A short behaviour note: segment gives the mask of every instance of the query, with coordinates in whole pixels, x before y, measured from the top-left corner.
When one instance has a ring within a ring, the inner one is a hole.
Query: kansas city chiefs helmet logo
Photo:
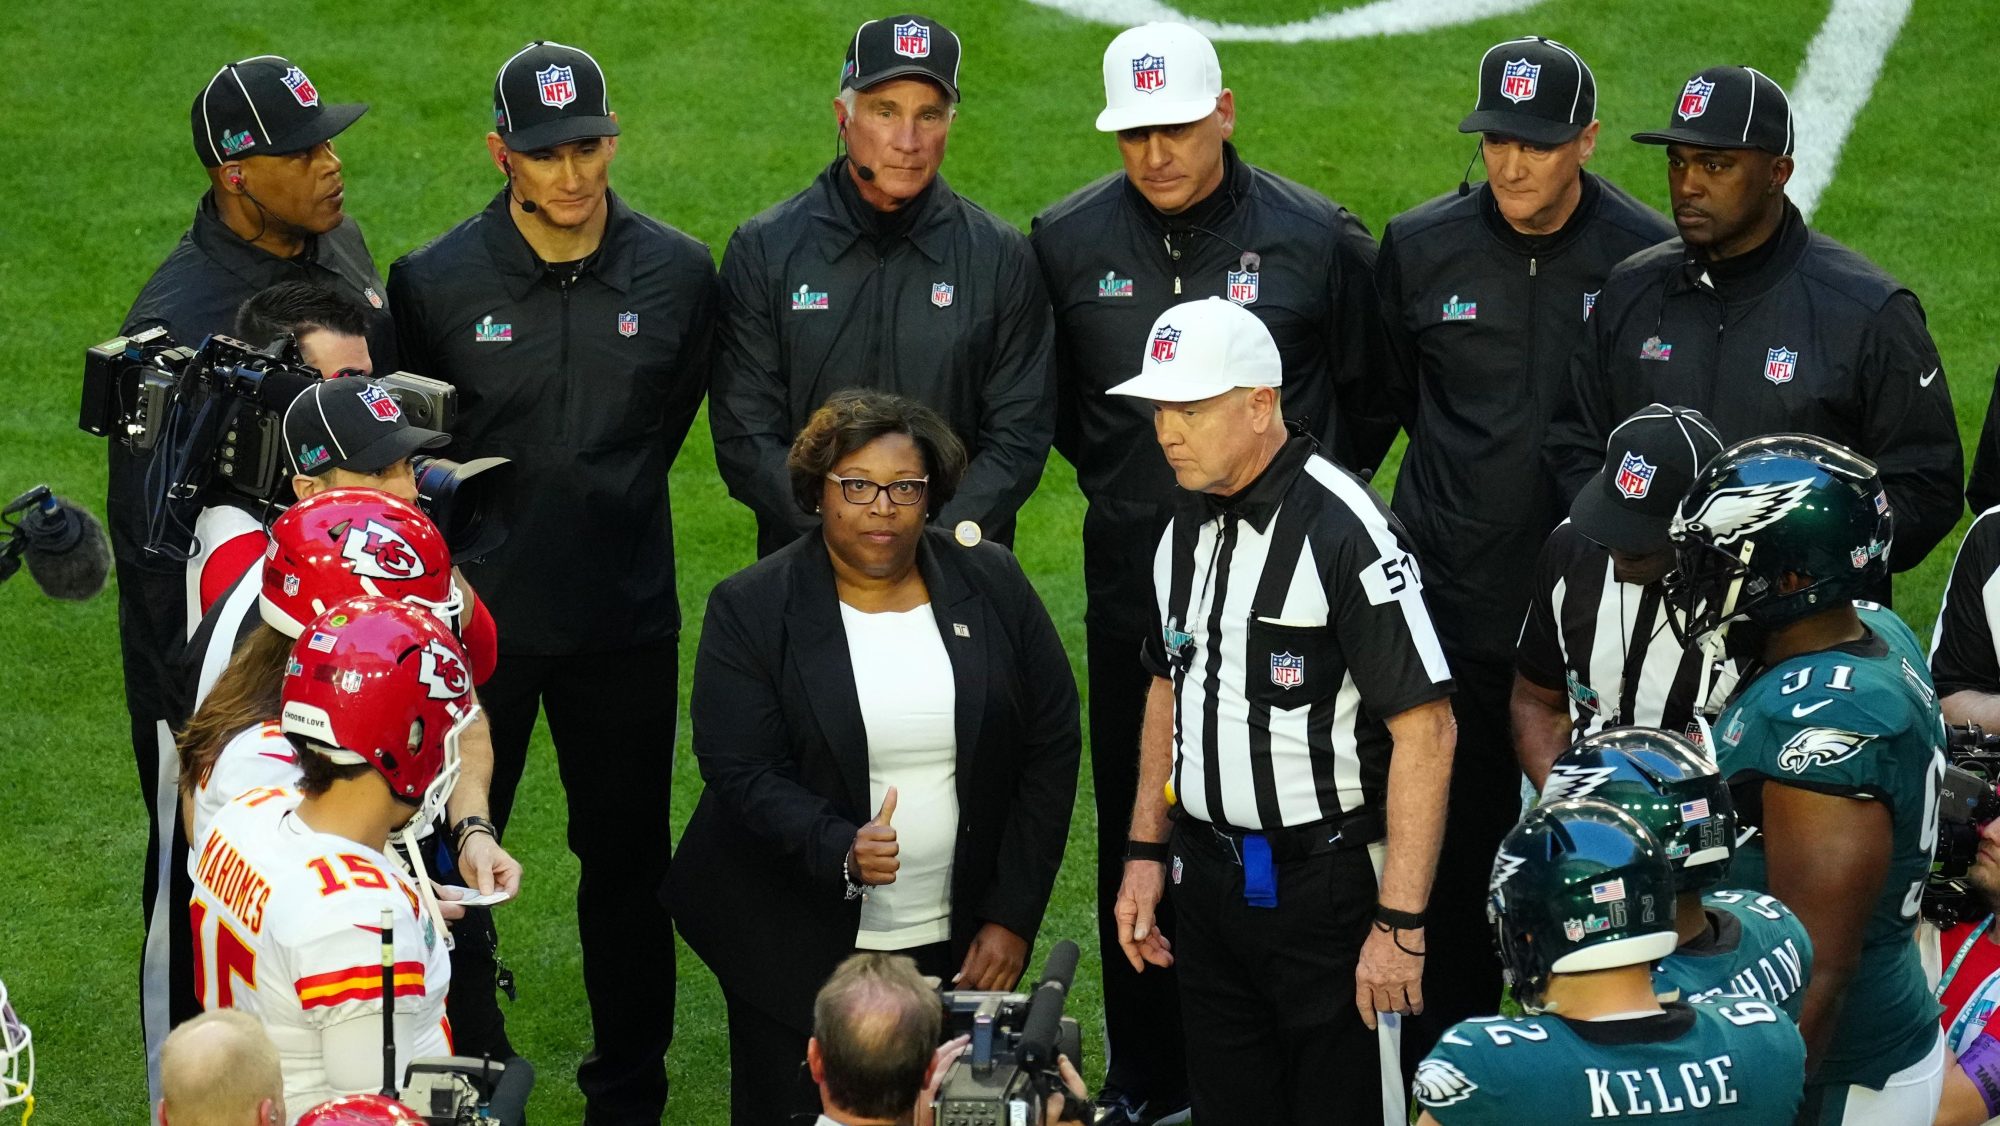
[[[414,548],[402,534],[378,521],[371,519],[361,523],[349,522],[335,529],[336,533],[342,536],[341,554],[348,562],[352,573],[361,577],[399,581],[414,579],[425,574],[424,564]]]
[[[464,696],[470,688],[470,680],[463,659],[438,640],[430,640],[420,654],[419,679],[426,686],[428,696],[433,699],[454,700]]]
[[[1692,535],[1705,535],[1718,545],[1726,545],[1746,538],[1774,524],[1799,506],[1813,486],[1811,478],[1721,488],[1702,500],[1699,508],[1690,516],[1683,511],[1676,513],[1670,533],[1677,539]]]
[[[1877,737],[1832,728],[1812,727],[1800,731],[1785,744],[1778,755],[1778,766],[1797,775],[1815,767],[1836,764],[1852,758]]]
[[[1419,1101],[1430,1107],[1450,1106],[1466,1099],[1479,1087],[1458,1068],[1444,1059],[1432,1057],[1422,1061],[1414,1075],[1413,1092]]]

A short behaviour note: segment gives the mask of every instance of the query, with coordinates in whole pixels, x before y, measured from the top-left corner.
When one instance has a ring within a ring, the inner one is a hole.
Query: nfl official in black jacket
[[[1891,571],[1912,569],[1949,533],[1963,509],[1963,458],[1947,381],[1916,295],[1860,254],[1811,229],[1783,191],[1793,169],[1792,126],[1785,92],[1767,76],[1744,67],[1714,67],[1695,75],[1683,86],[1670,128],[1633,139],[1666,146],[1669,188],[1680,237],[1630,258],[1611,274],[1571,366],[1573,393],[1557,416],[1546,455],[1567,498],[1596,472],[1610,427],[1650,401],[1681,404],[1704,412],[1726,443],[1776,432],[1806,432],[1847,446],[1876,462],[1897,523]]]
[[[238,309],[251,296],[283,281],[307,282],[340,292],[364,310],[370,351],[379,370],[394,370],[395,348],[383,285],[357,223],[345,214],[341,163],[332,140],[366,110],[363,104],[325,104],[306,73],[283,57],[264,54],[232,63],[211,75],[189,110],[193,144],[211,185],[197,206],[192,225],[143,287],[119,330],[123,335],[163,325],[182,346],[196,347],[211,333],[232,333]],[[187,564],[171,554],[147,553],[149,498],[145,479],[153,460],[109,442],[108,522],[118,573],[120,638],[127,704],[139,777],[152,822],[145,879],[146,940],[141,980],[142,1019],[152,1097],[158,1100],[158,1047],[173,1026],[201,1011],[192,984],[186,906],[192,885],[167,853],[181,836],[173,787],[158,784],[178,763],[171,731],[192,709],[177,664],[190,624],[185,616]],[[185,529],[163,529],[167,551],[185,554],[192,546]]]
[[[489,152],[506,185],[484,210],[393,265],[391,276],[406,361],[413,370],[453,383],[460,398],[451,456],[511,458],[515,465],[494,502],[510,533],[504,544],[462,566],[490,607],[501,634],[499,664],[481,691],[494,744],[493,816],[503,833],[538,712],[545,706],[569,806],[569,846],[579,859],[578,920],[595,1045],[577,1069],[589,1123],[658,1123],[668,1093],[663,1060],[672,1036],[674,960],[658,956],[670,919],[651,891],[667,877],[679,627],[668,473],[704,396],[714,308],[713,260],[702,243],[629,207],[607,184],[620,133],[597,62],[579,48],[537,41],[506,60],[494,83],[497,131],[486,136]]]
[[[966,445],[972,459],[958,496],[938,520],[967,534],[1011,543],[1015,513],[1038,485],[1054,428],[1048,357],[1052,333],[1047,300],[1026,239],[1016,229],[956,194],[938,173],[958,101],[959,40],[949,29],[921,16],[868,21],[851,37],[834,114],[849,155],[835,160],[805,190],[744,223],[729,239],[721,271],[721,311],[710,417],[719,469],[730,493],[756,513],[761,557],[813,527],[789,500],[785,453],[804,422],[834,391],[872,386],[909,396],[939,411]]]
[[[1444,1028],[1497,1009],[1502,981],[1483,923],[1490,856],[1515,819],[1513,806],[1489,797],[1517,789],[1519,773],[1508,732],[1514,646],[1531,594],[1540,545],[1563,515],[1540,457],[1550,417],[1568,391],[1567,362],[1607,275],[1625,257],[1672,235],[1666,219],[1583,167],[1596,146],[1595,77],[1576,52],[1555,41],[1531,36],[1496,44],[1480,60],[1477,103],[1459,130],[1478,134],[1486,181],[1435,198],[1392,220],[1385,230],[1376,272],[1391,358],[1387,391],[1395,414],[1410,436],[1393,503],[1423,562],[1425,594],[1459,689],[1452,700],[1459,731],[1452,809],[1431,911],[1438,916],[1425,969],[1425,1012],[1405,1030],[1405,1057],[1420,1061]]]
[[[1056,447],[1074,466],[1088,504],[1084,532],[1091,745],[1098,818],[1098,905],[1111,1066],[1101,1105],[1111,1126],[1148,1122],[1186,1106],[1179,998],[1171,970],[1135,974],[1118,951],[1113,907],[1123,873],[1124,833],[1134,798],[1142,707],[1151,679],[1138,657],[1155,619],[1152,558],[1177,488],[1155,439],[1151,404],[1104,393],[1139,369],[1155,317],[1176,304],[1214,295],[1235,301],[1263,321],[1278,345],[1285,383],[1284,412],[1352,467],[1373,468],[1394,432],[1369,431],[1346,407],[1380,376],[1381,330],[1372,277],[1376,245],[1359,219],[1318,192],[1245,162],[1228,140],[1237,124],[1235,94],[1224,87],[1215,48],[1193,28],[1157,22],[1119,34],[1103,56],[1106,107],[1096,126],[1115,134],[1124,169],[1089,184],[1036,217],[1030,238],[1055,310]]]

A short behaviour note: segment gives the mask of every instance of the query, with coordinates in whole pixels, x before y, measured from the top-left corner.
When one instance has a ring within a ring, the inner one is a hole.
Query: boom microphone
[[[1480,159],[1483,153],[1483,136],[1475,145],[1475,151],[1465,168],[1457,193],[1460,198],[1470,194],[1471,188],[1469,180],[1470,173],[1473,167]]]
[[[0,546],[0,582],[10,577],[25,563],[34,583],[50,598],[80,602],[96,596],[105,586],[113,560],[103,525],[94,515],[56,495],[44,484],[26,492],[0,510],[0,527],[7,534]]]
[[[1025,1068],[1032,1069],[1055,1065],[1056,1041],[1066,995],[1071,985],[1079,960],[1078,946],[1072,941],[1064,940],[1055,944],[1044,964],[1043,978],[1033,992],[1023,1024],[1019,1047],[1020,1059]]]

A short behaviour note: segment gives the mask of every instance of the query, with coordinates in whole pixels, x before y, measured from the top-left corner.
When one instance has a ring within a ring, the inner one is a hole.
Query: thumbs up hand
[[[849,873],[856,882],[866,885],[884,885],[894,882],[899,868],[897,834],[891,823],[897,803],[897,792],[894,786],[888,788],[881,806],[875,816],[857,831],[849,858]]]

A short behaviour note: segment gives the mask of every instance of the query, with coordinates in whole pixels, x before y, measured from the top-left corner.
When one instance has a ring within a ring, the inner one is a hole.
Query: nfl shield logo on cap
[[[893,49],[897,54],[914,59],[927,57],[930,53],[931,42],[929,28],[919,22],[913,20],[906,23],[895,24],[893,28],[894,38]]]
[[[1165,87],[1165,58],[1157,55],[1145,55],[1132,60],[1133,87],[1143,93],[1151,93]]]
[[[618,314],[617,321],[617,326],[619,334],[624,337],[631,337],[637,334],[639,326],[639,317],[637,313],[628,311]]]
[[[1150,348],[1150,358],[1156,362],[1163,363],[1172,361],[1175,357],[1181,332],[1171,326],[1163,326],[1153,337]]]
[[[1703,116],[1716,85],[1712,82],[1705,81],[1698,75],[1689,80],[1684,88],[1677,111],[1679,117],[1684,121]]]
[[[300,68],[291,65],[282,77],[282,81],[302,107],[315,107],[320,103],[316,89]]]
[[[933,305],[940,308],[948,307],[953,304],[954,294],[954,286],[948,283],[938,282],[931,287],[931,300]]]
[[[375,419],[385,422],[392,422],[401,418],[401,412],[398,404],[388,391],[379,386],[372,384],[363,388],[359,393],[359,398],[369,409]]]
[[[576,87],[572,66],[552,65],[535,73],[542,104],[560,109],[576,101]]]
[[[1627,451],[1624,455],[1615,482],[1616,489],[1627,499],[1643,499],[1647,494],[1657,469],[1636,452]]]
[[[1303,682],[1304,657],[1285,652],[1270,655],[1270,676],[1274,684],[1288,690],[1301,686]]]
[[[1505,62],[1502,74],[1501,95],[1516,104],[1535,98],[1541,66],[1524,59]]]
[[[1790,382],[1795,374],[1795,367],[1798,356],[1798,352],[1782,347],[1768,349],[1764,377],[1774,384],[1782,384]]]

